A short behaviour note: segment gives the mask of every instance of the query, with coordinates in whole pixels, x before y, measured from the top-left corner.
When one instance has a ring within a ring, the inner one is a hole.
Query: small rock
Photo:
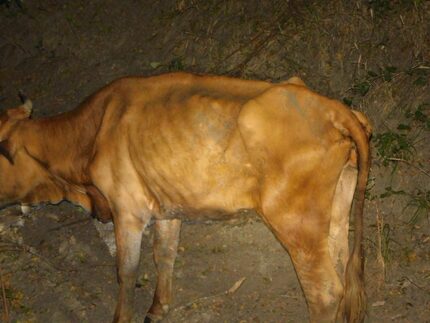
[[[377,301],[373,303],[372,302],[372,307],[376,307],[383,306],[385,305],[385,301]]]

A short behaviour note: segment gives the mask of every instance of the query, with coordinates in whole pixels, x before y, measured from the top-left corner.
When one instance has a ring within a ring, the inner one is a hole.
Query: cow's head
[[[29,153],[29,146],[36,141],[43,140],[43,136],[28,130],[32,121],[30,117],[32,110],[32,104],[30,100],[23,98],[23,105],[0,112],[0,208],[6,205],[13,204],[30,205],[44,202],[56,204],[62,200],[68,200],[73,203],[80,205],[89,211],[103,223],[111,220],[110,208],[106,200],[96,187],[89,185],[82,185],[70,183],[53,173],[47,164]]]
[[[29,120],[32,110],[32,104],[30,100],[24,98],[24,103],[16,108],[8,109],[0,113],[0,206],[16,203],[26,203],[30,204],[44,202],[51,202],[55,203],[63,199],[64,191],[63,185],[45,169],[41,163],[28,154],[25,144],[26,138],[22,136],[21,130]]]

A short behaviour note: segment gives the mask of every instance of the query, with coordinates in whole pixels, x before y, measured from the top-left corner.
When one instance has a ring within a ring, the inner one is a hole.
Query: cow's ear
[[[306,87],[306,85],[303,80],[296,76],[294,76],[288,79],[288,80],[281,83],[282,84],[292,84]]]
[[[0,155],[4,156],[10,163],[10,164],[14,164],[14,162],[12,156],[10,152],[10,146],[8,140],[2,140],[4,141],[0,141]]]
[[[32,112],[32,103],[29,99],[24,96],[21,96],[22,101],[23,99],[23,104],[20,106],[16,108],[7,110],[7,115],[12,119],[19,120],[26,119],[30,117]]]

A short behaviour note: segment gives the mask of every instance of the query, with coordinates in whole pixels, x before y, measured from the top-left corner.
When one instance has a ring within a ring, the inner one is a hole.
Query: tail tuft
[[[353,252],[348,262],[346,270],[346,279],[344,299],[345,312],[344,313],[345,317],[344,318],[346,322],[354,323],[357,322],[363,322],[366,311],[366,297],[364,285],[364,281],[363,258],[362,251],[357,252]],[[361,246],[357,247],[361,249]]]

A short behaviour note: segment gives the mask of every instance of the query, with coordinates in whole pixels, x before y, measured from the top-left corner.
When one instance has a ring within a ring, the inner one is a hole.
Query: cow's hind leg
[[[158,220],[155,222],[154,251],[154,260],[158,275],[156,288],[152,305],[149,310],[146,318],[145,319],[145,323],[159,320],[167,313],[171,301],[172,285],[172,277],[175,259],[177,254],[181,224],[181,220],[174,219],[172,220]]]
[[[331,215],[331,207],[340,170],[328,168],[318,176],[314,176],[312,171],[307,174],[302,172],[297,175],[290,175],[290,183],[281,182],[282,176],[274,177],[275,181],[266,185],[266,189],[262,192],[261,209],[262,215],[265,220],[276,236],[288,251],[290,255],[306,298],[312,322],[336,322],[340,303],[343,296],[343,286],[336,271],[329,249],[329,235]]]
[[[271,214],[265,214],[264,217],[271,227],[276,236],[288,251],[290,255],[306,298],[310,314],[310,318],[311,322],[335,322],[337,315],[338,307],[343,294],[343,286],[337,274],[329,253],[328,244],[328,223],[322,219],[321,214],[298,214],[294,212],[276,214],[272,218]]]

